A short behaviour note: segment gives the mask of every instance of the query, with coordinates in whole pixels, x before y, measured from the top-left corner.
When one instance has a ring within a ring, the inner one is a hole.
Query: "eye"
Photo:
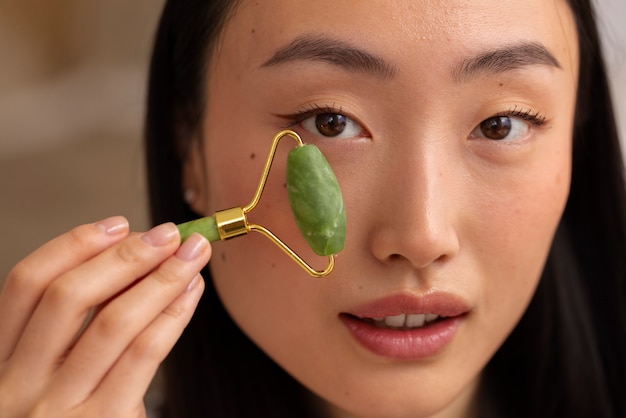
[[[313,134],[320,135],[331,138],[350,138],[358,136],[362,133],[363,129],[358,123],[343,114],[337,113],[319,113],[302,120],[301,125],[304,129]]]
[[[526,135],[530,128],[529,122],[526,121],[517,117],[501,116],[494,116],[483,121],[474,129],[470,135],[470,138],[482,138],[499,141],[506,140],[510,141],[518,139]]]

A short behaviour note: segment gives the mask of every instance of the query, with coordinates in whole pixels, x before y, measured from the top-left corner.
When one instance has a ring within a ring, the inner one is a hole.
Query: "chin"
[[[469,412],[473,409],[473,399],[475,399],[476,385],[472,384],[457,393],[452,393],[453,388],[448,387],[445,391],[424,391],[417,384],[415,390],[402,390],[401,394],[396,390],[395,395],[391,395],[393,388],[386,389],[382,386],[376,386],[372,383],[369,389],[359,392],[346,390],[339,398],[335,392],[332,397],[330,404],[323,400],[320,401],[328,406],[328,416],[335,418],[422,418],[437,416],[441,413],[445,416],[469,416]]]

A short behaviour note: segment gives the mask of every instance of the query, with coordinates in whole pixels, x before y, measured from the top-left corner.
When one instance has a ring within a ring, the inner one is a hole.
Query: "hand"
[[[211,256],[211,248],[207,240],[196,234],[180,245],[180,238],[176,226],[170,223],[158,226],[143,234],[129,233],[128,222],[123,217],[115,217],[93,224],[82,225],[47,243],[16,265],[9,274],[0,295],[0,418],[25,417],[145,417],[143,397],[160,363],[171,349],[190,319],[204,289],[204,282],[199,273]]]

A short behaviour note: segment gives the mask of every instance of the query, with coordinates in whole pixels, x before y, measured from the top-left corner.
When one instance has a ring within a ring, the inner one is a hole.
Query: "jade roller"
[[[297,132],[285,129],[275,135],[255,194],[251,202],[246,207],[236,207],[216,212],[213,216],[197,219],[178,225],[181,236],[183,240],[195,232],[202,234],[210,241],[225,240],[256,231],[266,236],[280,248],[310,275],[316,277],[326,277],[334,268],[334,255],[343,249],[346,231],[346,216],[341,191],[335,176],[329,164],[319,149],[313,144],[304,144]],[[317,255],[328,256],[328,265],[322,270],[314,269],[269,230],[262,226],[248,223],[246,215],[254,209],[259,201],[267,180],[278,144],[285,137],[293,138],[298,145],[290,151],[287,157],[286,177],[288,197],[295,221],[306,242]]]

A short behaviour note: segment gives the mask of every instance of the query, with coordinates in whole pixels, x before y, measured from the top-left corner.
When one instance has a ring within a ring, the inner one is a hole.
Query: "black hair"
[[[626,262],[626,195],[622,160],[608,83],[593,11],[589,0],[567,0],[576,18],[581,60],[574,137],[572,181],[570,195],[535,296],[519,324],[485,369],[481,394],[483,398],[481,417],[544,417],[605,418],[626,417]],[[190,210],[183,197],[182,174],[188,143],[198,136],[204,109],[205,81],[213,47],[230,15],[238,5],[236,0],[167,0],[156,35],[149,77],[145,146],[152,222],[156,224],[167,221],[183,222],[198,216]],[[190,324],[164,363],[166,402],[164,416],[172,418],[312,417],[308,391],[272,361],[244,335],[227,314],[210,280],[210,271],[202,272],[207,280],[205,293]]]

